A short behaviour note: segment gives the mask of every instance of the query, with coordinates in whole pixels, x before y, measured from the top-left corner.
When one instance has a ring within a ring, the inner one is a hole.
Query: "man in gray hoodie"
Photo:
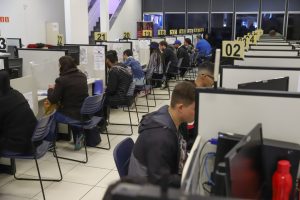
[[[195,86],[189,82],[180,82],[174,89],[171,100],[171,105],[162,107],[158,110],[145,116],[142,120],[139,127],[139,136],[136,142],[131,156],[128,175],[132,177],[143,177],[148,179],[151,183],[156,184],[160,183],[164,177],[167,177],[169,186],[180,187],[180,177],[186,157],[186,143],[178,131],[180,124],[185,122],[189,123],[194,121],[195,111]]]

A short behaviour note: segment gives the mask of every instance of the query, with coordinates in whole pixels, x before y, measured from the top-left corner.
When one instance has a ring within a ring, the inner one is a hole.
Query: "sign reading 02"
[[[142,35],[144,37],[152,37],[152,30],[143,30]]]
[[[60,46],[64,45],[64,36],[62,34],[58,34],[57,37],[57,45]]]
[[[97,41],[107,41],[107,33],[105,32],[94,32],[94,40]]]
[[[160,30],[158,30],[158,36],[166,36],[166,30],[162,29]]]
[[[223,41],[222,44],[222,57],[227,57],[243,59],[244,57],[244,43],[241,41]]]
[[[177,35],[177,30],[176,29],[172,29],[171,31],[170,29],[170,35]]]
[[[6,52],[7,50],[7,42],[5,38],[0,37],[0,52],[4,52],[2,51]]]
[[[124,32],[123,34],[123,38],[126,39],[130,39],[131,37],[131,36],[130,32]]]

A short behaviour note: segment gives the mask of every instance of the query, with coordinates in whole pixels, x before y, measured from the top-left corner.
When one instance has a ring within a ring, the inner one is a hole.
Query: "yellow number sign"
[[[60,46],[64,45],[64,36],[62,34],[58,34],[57,37],[57,45]]]
[[[243,59],[244,57],[244,43],[241,41],[223,41],[222,44],[222,55],[223,57],[227,57]]]
[[[152,37],[152,30],[143,30],[142,35],[144,37]]]
[[[175,29],[171,30],[170,31],[170,35],[177,35],[177,30]]]
[[[189,34],[193,34],[194,32],[194,30],[192,29],[187,29],[187,33]]]
[[[125,39],[130,39],[131,37],[131,36],[130,32],[124,32],[123,37]]]
[[[107,41],[107,33],[105,32],[95,32],[94,35],[94,40],[97,41]]]
[[[183,35],[186,34],[186,30],[184,29],[179,29],[179,34]]]
[[[166,36],[166,30],[160,29],[162,30],[158,30],[158,36]]]

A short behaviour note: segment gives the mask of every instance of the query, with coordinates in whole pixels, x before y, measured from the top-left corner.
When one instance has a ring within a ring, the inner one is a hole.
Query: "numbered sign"
[[[94,32],[94,40],[97,41],[107,41],[107,33],[105,32]]]
[[[250,43],[251,44],[255,44],[256,46],[257,42],[257,37],[254,35],[250,35],[249,39]]]
[[[192,29],[187,29],[187,33],[189,34],[193,34],[194,32],[194,30]]]
[[[175,29],[171,30],[170,31],[170,35],[177,35],[177,30]]]
[[[194,33],[203,33],[204,32],[204,28],[195,28],[194,31]]]
[[[244,50],[247,51],[249,50],[249,46],[250,42],[249,39],[250,41],[249,37],[239,37],[238,36],[237,41],[239,41],[243,42],[244,46]]]
[[[130,39],[131,37],[131,36],[130,32],[124,32],[123,37],[125,39]]]
[[[163,30],[158,30],[158,36],[166,36],[166,30],[165,30],[161,29]]]
[[[184,29],[179,29],[179,34],[182,35],[186,34],[186,30]]]
[[[222,44],[222,55],[223,57],[227,57],[243,59],[244,57],[244,43],[241,41],[223,41]]]
[[[58,34],[57,37],[57,45],[59,46],[63,46],[64,44],[64,36],[62,34]]]
[[[7,50],[7,43],[6,38],[0,37],[0,52],[6,52]]]
[[[142,35],[144,37],[152,37],[152,30],[143,30]]]

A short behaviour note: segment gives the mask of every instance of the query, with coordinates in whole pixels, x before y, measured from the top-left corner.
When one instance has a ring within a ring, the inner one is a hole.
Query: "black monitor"
[[[18,58],[17,47],[18,46],[8,46],[7,48],[7,52],[10,53],[9,58]]]
[[[238,89],[244,89],[259,90],[263,90],[282,91],[288,91],[289,89],[289,77],[282,77],[284,78],[279,78],[268,80],[259,81],[255,82],[243,83],[238,85]]]
[[[7,45],[10,46],[16,46],[18,48],[22,48],[22,42],[21,38],[7,38]]]
[[[226,186],[227,196],[236,198],[247,199],[260,199],[262,194],[263,184],[262,156],[262,147],[263,143],[262,132],[262,125],[258,124],[251,132],[242,138],[239,143],[235,145],[233,149],[229,151],[225,157],[226,175],[227,173],[226,182]]]
[[[67,45],[65,46],[52,46],[48,48],[50,49],[67,50],[67,55],[72,57],[75,61],[75,62],[78,66],[80,63],[80,49],[79,45]]]
[[[23,61],[23,59],[21,58],[14,58],[12,59],[8,59],[8,70],[10,78],[11,79],[18,78],[22,77]]]

